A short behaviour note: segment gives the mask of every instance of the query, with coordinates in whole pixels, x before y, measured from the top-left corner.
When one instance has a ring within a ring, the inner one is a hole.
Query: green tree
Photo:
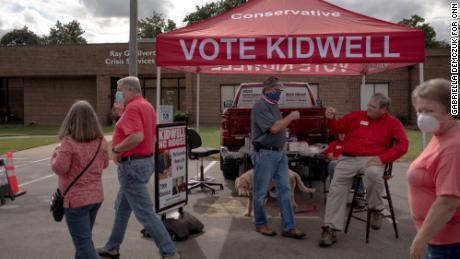
[[[154,11],[152,15],[152,16],[141,19],[138,22],[138,33],[137,33],[139,38],[154,38],[158,35],[164,32],[169,31],[170,31],[176,28],[176,24],[172,20],[168,19],[166,22],[162,14],[157,13]]]
[[[40,37],[38,36],[33,32],[29,30],[27,26],[25,26],[21,29],[15,29],[12,31],[7,33],[1,38],[0,43],[2,45],[10,46],[19,45],[39,45],[41,42]]]
[[[87,44],[87,40],[82,36],[85,32],[81,29],[79,21],[73,20],[67,24],[63,24],[58,20],[56,23],[55,27],[50,28],[50,33],[46,40],[47,44],[53,45],[74,44]]]
[[[204,20],[222,13],[227,11],[243,3],[247,2],[247,0],[221,0],[218,2],[214,2],[208,3],[200,7],[196,5],[196,11],[187,15],[182,22],[186,22],[188,26],[189,25],[199,21]]]
[[[168,19],[166,23],[166,25],[164,29],[165,32],[174,30],[175,28],[176,30],[176,24],[173,20],[169,19]]]
[[[425,45],[426,48],[449,48],[450,46],[447,42],[443,41],[440,41],[436,40],[436,33],[434,29],[429,23],[425,23],[425,19],[416,14],[414,14],[408,19],[404,19],[399,22],[399,24],[407,26],[413,28],[421,29],[424,33],[424,37]]]

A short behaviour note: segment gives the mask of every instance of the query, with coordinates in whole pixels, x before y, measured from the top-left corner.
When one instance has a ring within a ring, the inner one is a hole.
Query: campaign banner
[[[187,189],[187,161],[186,138],[187,126],[185,122],[176,123],[159,124],[157,128],[157,137],[155,158],[155,208],[157,213],[180,205],[186,205],[188,200]]]
[[[156,63],[165,66],[190,66],[205,65],[209,66],[224,65],[271,64],[336,63],[406,63],[423,61],[423,33],[415,31],[413,32],[396,32],[385,34],[377,33],[369,34],[365,33],[360,35],[348,34],[311,36],[305,35],[289,37],[278,36],[238,37],[229,38],[225,37],[170,37],[164,36],[157,44]],[[408,49],[407,42],[411,42],[412,46]]]

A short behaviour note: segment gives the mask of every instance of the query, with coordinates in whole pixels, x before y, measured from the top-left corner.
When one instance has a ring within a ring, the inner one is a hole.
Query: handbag
[[[52,214],[53,219],[57,222],[63,221],[62,220],[64,216],[64,197],[70,189],[89,167],[92,164],[96,157],[99,152],[102,141],[102,137],[101,139],[96,152],[92,159],[76,178],[74,179],[64,192],[62,195],[59,189],[59,188],[52,194],[51,199],[50,206],[50,210]]]

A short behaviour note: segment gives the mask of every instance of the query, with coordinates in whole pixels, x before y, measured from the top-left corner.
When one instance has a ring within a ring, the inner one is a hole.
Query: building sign
[[[129,63],[129,50],[120,51],[118,50],[109,50],[107,58],[105,58],[105,64],[108,65],[128,65]],[[155,51],[151,50],[146,51],[142,50],[138,50],[138,61],[137,61],[139,65],[154,65],[155,63]]]
[[[160,105],[159,108],[158,114],[160,123],[172,123],[173,121],[173,105]]]
[[[157,213],[167,209],[180,205],[185,205],[188,199],[187,192],[187,162],[186,139],[187,124],[182,122],[180,123],[174,123],[158,125],[155,161],[155,208]]]

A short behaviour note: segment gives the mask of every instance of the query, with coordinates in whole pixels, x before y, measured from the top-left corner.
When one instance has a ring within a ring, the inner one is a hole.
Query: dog
[[[253,168],[244,173],[235,180],[235,187],[239,196],[248,196],[248,203],[247,212],[245,216],[251,217],[253,202],[252,194],[253,186]],[[294,171],[288,169],[289,175],[289,179],[291,190],[291,197],[292,205],[295,212],[297,205],[295,198],[295,188],[297,185],[300,191],[307,193],[311,193],[317,191],[313,188],[309,188],[305,186],[301,179],[300,175]],[[276,185],[273,179],[269,185],[267,192],[270,191]]]

